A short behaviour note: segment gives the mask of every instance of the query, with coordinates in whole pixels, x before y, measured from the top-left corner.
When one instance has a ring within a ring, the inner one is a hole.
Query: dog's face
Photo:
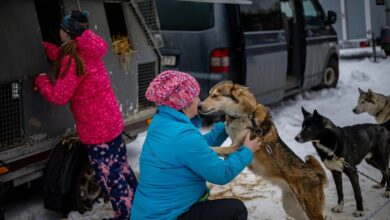
[[[313,114],[312,114],[308,112],[302,107],[302,111],[304,118],[302,125],[302,129],[301,130],[295,138],[296,141],[300,143],[304,143],[310,141],[317,141],[326,129],[331,129],[333,128],[333,124],[330,120],[325,117],[321,115],[320,115],[315,109]]]
[[[236,116],[242,114],[253,111],[254,108],[256,108],[256,100],[252,93],[249,92],[247,87],[232,83],[231,81],[225,81],[216,85],[210,90],[209,95],[204,101],[200,103],[199,108],[199,112],[202,114],[210,114],[218,111],[222,111],[228,115],[232,116]]]
[[[384,105],[384,102],[383,104],[380,102],[383,102],[379,94],[372,92],[369,88],[367,92],[365,92],[359,88],[358,87],[359,94],[358,103],[356,107],[352,110],[355,114],[359,114],[365,112],[369,113],[370,114],[375,114],[375,112],[377,112],[380,107]]]

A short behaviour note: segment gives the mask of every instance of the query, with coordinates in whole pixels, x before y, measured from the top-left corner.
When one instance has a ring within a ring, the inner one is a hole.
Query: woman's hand
[[[36,81],[37,78],[41,76],[45,76],[48,74],[44,73],[39,73],[41,74],[36,75],[34,79],[34,82],[33,91],[38,91],[38,88],[36,84],[37,84]]]
[[[245,138],[243,145],[247,147],[254,153],[258,150],[260,149],[260,147],[261,141],[259,137],[257,136],[252,140],[250,140],[251,132],[248,132],[248,133]]]

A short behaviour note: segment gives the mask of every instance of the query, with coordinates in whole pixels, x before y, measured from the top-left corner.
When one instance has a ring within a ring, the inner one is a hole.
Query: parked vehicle
[[[59,33],[61,18],[72,9],[81,9],[90,11],[90,28],[105,39],[111,48],[104,58],[105,63],[125,121],[126,141],[131,141],[137,134],[146,130],[148,121],[156,111],[156,107],[143,97],[148,85],[161,70],[160,55],[148,26],[152,23],[158,21],[154,7],[149,7],[147,13],[138,5],[147,1],[149,6],[154,6],[153,0],[121,1],[90,0],[86,1],[68,0],[23,0],[19,1],[0,1],[0,40],[2,47],[0,54],[0,139],[0,207],[5,190],[44,176],[45,208],[66,212],[72,210],[86,211],[100,195],[100,188],[94,180],[94,174],[84,149],[76,146],[80,144],[74,132],[74,122],[68,107],[56,106],[44,100],[33,88],[33,79],[36,74],[51,70],[51,65],[45,56],[41,41],[60,42]],[[149,20],[145,21],[143,14],[149,14]],[[3,209],[1,209],[0,219],[4,219]]]
[[[204,3],[204,1],[172,1],[156,0],[164,45],[161,49],[163,69],[177,69],[181,71],[188,72],[197,78],[202,87],[201,98],[205,97],[212,86],[221,81],[228,79],[248,86],[260,102],[267,104],[276,102],[289,95],[317,86],[333,87],[337,85],[339,74],[339,51],[336,32],[331,26],[336,20],[336,14],[330,10],[326,16],[318,0],[252,0],[250,5],[245,1],[241,4]]]
[[[339,18],[334,25],[336,31],[338,35],[340,46],[345,48],[358,47],[368,47],[372,41],[373,36],[378,43],[383,43],[382,39],[380,39],[382,29],[388,27],[390,24],[390,1],[380,0],[343,0],[339,1],[329,0],[322,0],[321,2],[324,8],[328,10],[334,10]]]

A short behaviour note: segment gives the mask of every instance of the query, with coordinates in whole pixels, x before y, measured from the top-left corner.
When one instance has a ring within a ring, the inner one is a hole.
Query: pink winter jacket
[[[123,120],[115,95],[110,83],[110,79],[103,62],[103,57],[107,50],[107,45],[104,40],[90,30],[85,30],[82,35],[76,38],[78,52],[85,65],[86,75],[78,77],[76,71],[76,67],[74,59],[71,60],[71,65],[67,72],[57,79],[54,84],[47,75],[40,75],[35,78],[35,83],[41,93],[48,101],[59,105],[63,105],[69,102],[76,124],[76,129],[81,142],[85,144],[102,144],[111,141],[121,133],[124,127]],[[44,47],[48,58],[53,61],[57,59],[59,49],[56,45],[45,42]],[[65,56],[61,64],[61,73],[65,66],[70,56]]]

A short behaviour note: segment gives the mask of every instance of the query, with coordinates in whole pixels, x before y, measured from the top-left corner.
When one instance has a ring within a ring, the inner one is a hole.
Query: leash
[[[271,158],[273,161],[277,166],[278,167],[281,174],[284,178],[291,190],[292,191],[295,198],[298,202],[302,208],[309,219],[312,219],[305,204],[300,200],[297,193],[292,186],[285,176],[286,176],[285,173],[282,168],[274,157],[272,153],[272,149],[268,143],[265,149],[266,151],[266,152]]]
[[[343,164],[345,165],[343,166],[349,169],[354,170],[358,173],[370,180],[380,185],[382,185],[382,183],[376,180],[370,176],[360,171],[356,168],[351,166],[349,163],[344,161]],[[389,187],[385,185],[384,187],[388,190],[390,190],[390,187]],[[338,159],[336,155],[334,155],[334,156]]]
[[[376,210],[370,215],[366,218],[365,219],[365,220],[369,220],[373,218],[372,217],[376,216],[378,213],[390,203],[390,200],[387,200],[383,205]]]

